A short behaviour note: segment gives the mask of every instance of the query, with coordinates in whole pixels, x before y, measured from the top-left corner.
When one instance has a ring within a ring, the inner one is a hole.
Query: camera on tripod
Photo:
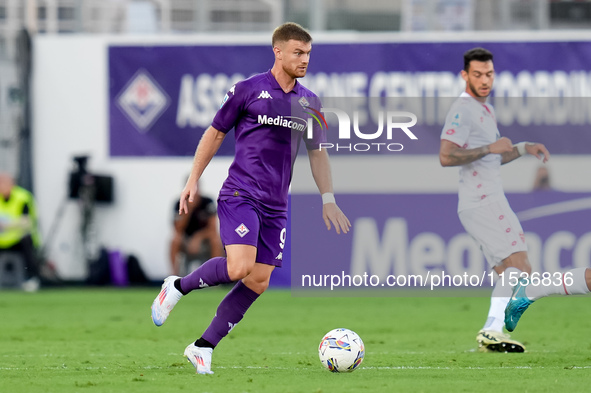
[[[81,190],[85,188],[88,189],[92,189],[93,197],[94,202],[113,203],[113,176],[93,174],[87,170],[87,165],[89,156],[75,156],[73,159],[75,166],[74,170],[70,173],[69,180],[69,199],[76,199],[80,198]]]

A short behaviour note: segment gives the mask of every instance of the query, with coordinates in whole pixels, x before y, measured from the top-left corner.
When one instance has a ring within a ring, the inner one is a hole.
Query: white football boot
[[[156,326],[161,326],[166,320],[174,307],[183,295],[182,293],[175,288],[174,281],[181,277],[175,276],[170,276],[165,279],[160,292],[153,302],[151,308],[151,316],[153,321]]]
[[[484,352],[499,352],[520,353],[525,352],[525,346],[519,342],[510,338],[511,335],[491,330],[480,330],[476,338],[479,345],[479,351]]]
[[[186,356],[188,360],[195,368],[197,374],[214,374],[211,370],[211,365],[213,348],[198,347],[191,343],[186,348],[184,352],[184,356]]]

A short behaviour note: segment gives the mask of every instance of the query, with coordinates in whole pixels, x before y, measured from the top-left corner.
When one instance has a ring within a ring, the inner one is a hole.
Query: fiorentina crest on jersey
[[[302,108],[307,109],[310,105],[306,98],[305,97],[301,97],[298,101]]]
[[[155,81],[146,70],[141,69],[133,76],[117,98],[116,102],[123,112],[140,132],[144,133],[148,131],[155,121],[163,114],[164,110],[168,107],[170,100],[165,92]]]

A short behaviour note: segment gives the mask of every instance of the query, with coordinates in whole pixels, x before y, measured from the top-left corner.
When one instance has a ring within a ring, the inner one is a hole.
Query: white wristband
[[[333,193],[327,192],[329,193],[326,193],[322,194],[322,198],[323,204],[334,203],[336,203],[335,197]]]
[[[513,146],[516,147],[519,154],[521,156],[525,155],[527,153],[526,148],[526,144],[529,142],[521,142]]]

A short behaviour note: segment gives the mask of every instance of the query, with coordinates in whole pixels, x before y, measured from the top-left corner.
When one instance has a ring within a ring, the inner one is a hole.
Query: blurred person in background
[[[533,191],[549,191],[553,189],[551,184],[549,172],[546,166],[541,166],[537,169],[534,181]]]
[[[25,189],[16,185],[12,176],[5,172],[0,172],[0,252],[15,252],[21,254],[24,260],[26,281],[22,285],[24,290],[32,292],[38,290],[40,285],[39,266],[37,251],[40,245],[40,237],[37,222],[36,206],[33,195]]]
[[[186,274],[190,264],[194,261],[202,263],[207,260],[214,257],[220,257],[224,255],[222,244],[218,230],[217,213],[215,202],[211,198],[201,195],[199,185],[197,185],[197,189],[193,201],[188,203],[188,210],[187,214],[179,215],[180,205],[180,201],[176,200],[174,211],[174,232],[173,237],[170,243],[170,256],[173,275]]]

